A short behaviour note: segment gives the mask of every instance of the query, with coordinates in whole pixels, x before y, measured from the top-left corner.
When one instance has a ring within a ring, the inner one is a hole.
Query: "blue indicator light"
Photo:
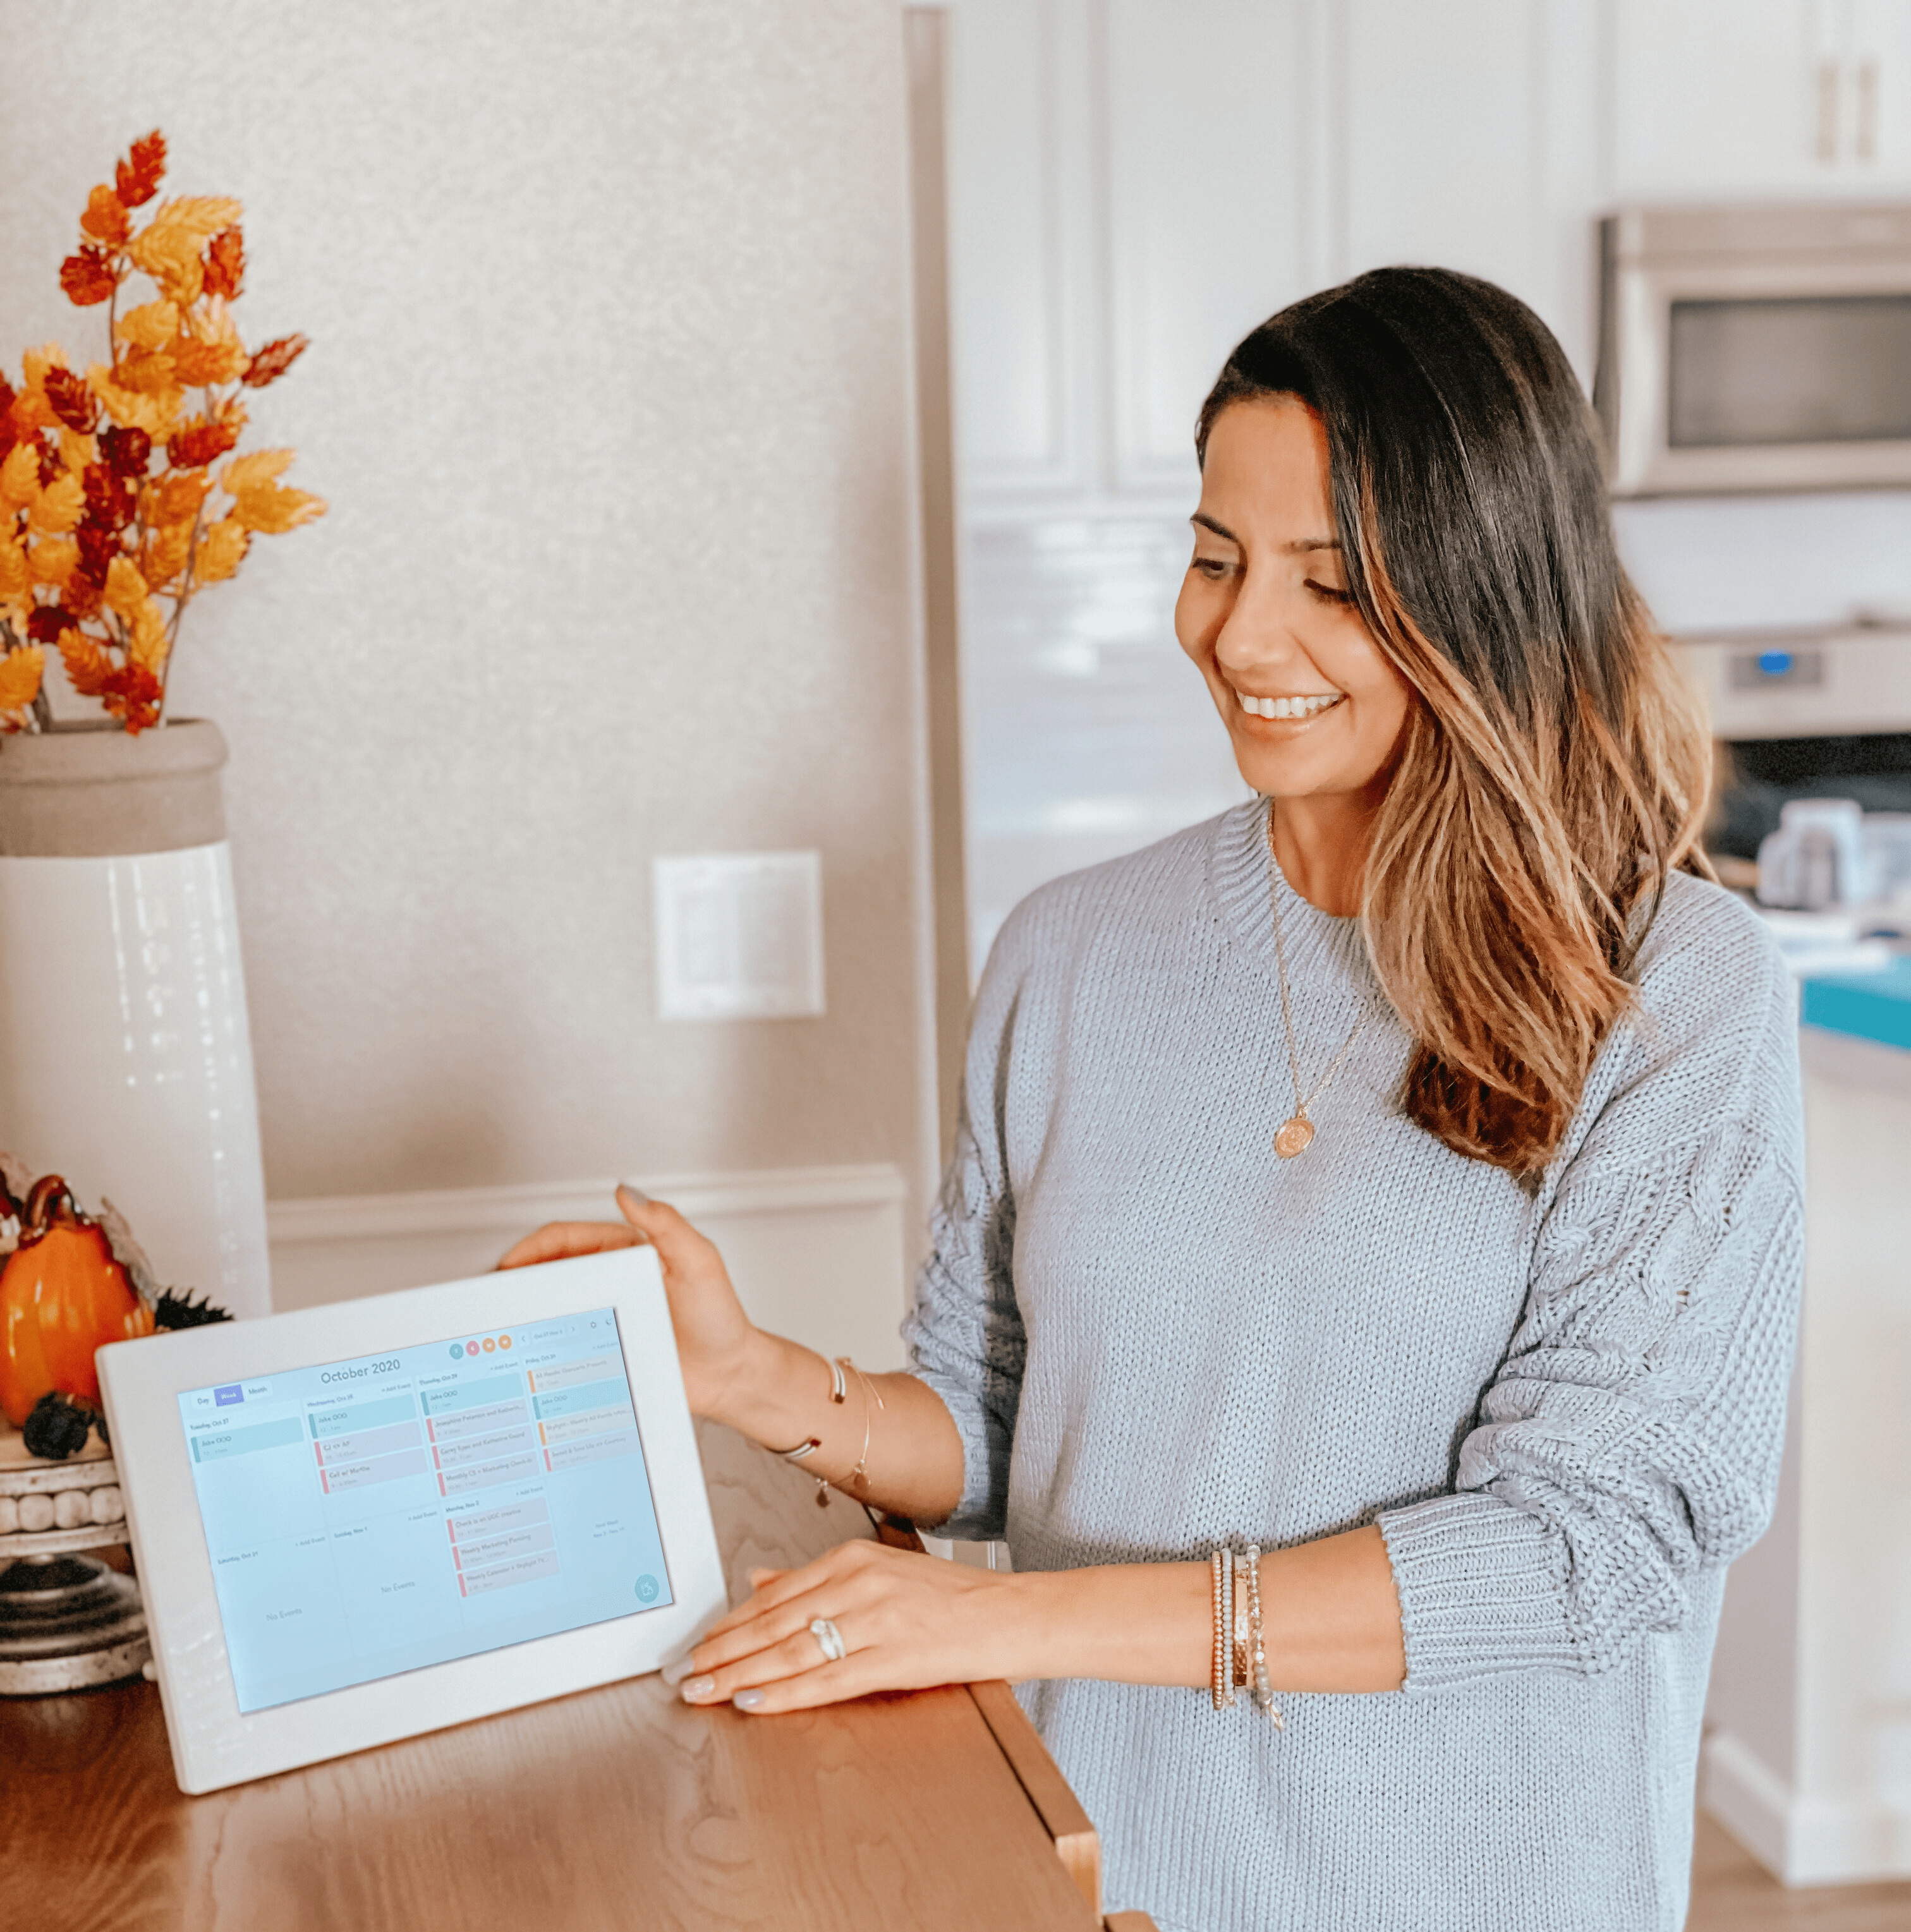
[[[1756,660],[1759,670],[1765,675],[1773,676],[1782,676],[1792,668],[1794,660],[1791,652],[1779,650],[1769,650],[1760,653]]]

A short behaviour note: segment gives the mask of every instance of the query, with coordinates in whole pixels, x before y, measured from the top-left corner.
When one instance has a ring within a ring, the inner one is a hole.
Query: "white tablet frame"
[[[176,1779],[182,1792],[198,1794],[648,1672],[679,1653],[726,1607],[726,1586],[655,1251],[640,1246],[245,1322],[208,1325],[104,1347],[96,1357],[146,1609]],[[177,1396],[185,1391],[608,1306],[614,1310],[673,1595],[671,1605],[374,1680],[250,1713],[239,1712]]]

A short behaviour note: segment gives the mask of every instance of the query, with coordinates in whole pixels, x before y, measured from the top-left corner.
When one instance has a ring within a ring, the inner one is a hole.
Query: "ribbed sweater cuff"
[[[1580,1670],[1585,1664],[1566,1621],[1567,1560],[1563,1539],[1539,1520],[1486,1493],[1469,1492],[1445,1496],[1381,1515],[1378,1520],[1392,1562],[1405,1630],[1408,1693],[1430,1692],[1475,1682],[1507,1672],[1537,1668]]]

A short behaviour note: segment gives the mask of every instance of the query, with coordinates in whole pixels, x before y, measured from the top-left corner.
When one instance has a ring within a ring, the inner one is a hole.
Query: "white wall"
[[[160,124],[173,145],[168,192],[235,194],[247,203],[248,340],[305,330],[312,350],[257,406],[258,442],[298,446],[293,480],[332,501],[314,527],[258,544],[242,575],[189,613],[178,658],[176,710],[215,717],[233,746],[227,795],[255,1034],[269,1190],[275,1198],[551,1183],[589,1175],[894,1163],[916,1225],[931,1144],[900,30],[894,0],[333,1],[299,10],[216,0],[13,0],[0,78],[0,358],[52,336],[97,358],[104,312],[69,308],[56,280],[87,193],[133,137]],[[662,1027],[651,1019],[648,862],[654,854],[792,847],[823,853],[829,1014],[819,1020]]]

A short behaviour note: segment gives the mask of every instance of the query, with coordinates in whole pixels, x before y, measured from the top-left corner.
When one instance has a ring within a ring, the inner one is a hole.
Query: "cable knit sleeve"
[[[1012,916],[992,951],[972,1018],[954,1146],[930,1224],[929,1252],[917,1278],[914,1307],[902,1330],[912,1372],[945,1402],[963,1440],[965,1472],[961,1501],[944,1524],[930,1526],[943,1534],[982,1540],[1004,1534],[1010,1457],[1027,1346],[1012,1276],[1015,1206],[1007,1169],[1005,1114],[1008,1070],[1020,998],[1021,932],[1029,922],[1026,909]]]
[[[1461,1450],[1454,1491],[1381,1516],[1403,1612],[1409,1693],[1434,1693],[1505,1672],[1540,1668],[1591,1676],[1622,1664],[1648,1634],[1679,1628],[1694,1576],[1734,1559],[1762,1534],[1774,1504],[1802,1268],[1802,1156],[1794,988],[1768,940],[1744,910],[1717,895],[1704,917],[1658,950],[1641,971],[1639,1008],[1595,1067],[1593,1118],[1544,1207],[1520,1326]]]

